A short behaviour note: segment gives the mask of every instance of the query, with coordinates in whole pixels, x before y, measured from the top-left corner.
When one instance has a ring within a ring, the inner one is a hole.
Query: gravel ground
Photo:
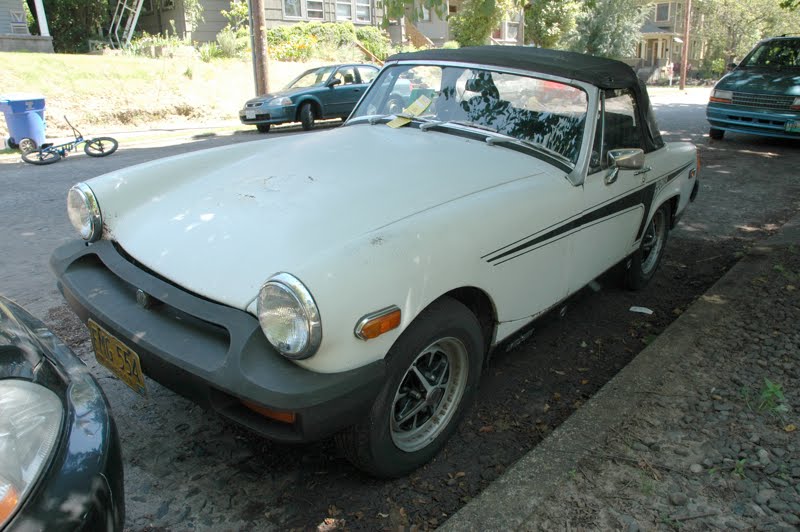
[[[797,530],[800,519],[800,442],[797,437],[800,403],[800,328],[800,249],[795,244],[756,252],[758,256],[744,259],[756,265],[743,289],[718,295],[715,286],[704,299],[726,305],[725,318],[709,325],[675,364],[667,364],[662,385],[653,390],[632,415],[613,428],[569,473],[563,483],[525,524],[527,530],[708,530]]]

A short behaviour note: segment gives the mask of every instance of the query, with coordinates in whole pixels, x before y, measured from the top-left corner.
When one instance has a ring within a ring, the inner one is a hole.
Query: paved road
[[[328,451],[325,443],[297,448],[280,446],[234,432],[192,404],[153,384],[148,399],[142,400],[101,369],[94,368],[112,403],[125,447],[128,526],[138,530],[153,524],[166,527],[208,529],[238,529],[249,523],[260,529],[278,528],[292,518],[292,500],[302,500],[302,485],[314,482],[313,472],[333,468],[342,478],[343,491],[348,482],[363,482],[340,466],[325,463]],[[749,237],[756,239],[800,208],[800,184],[795,170],[800,159],[800,144],[729,134],[724,140],[711,142],[703,135],[707,128],[703,114],[708,90],[693,90],[684,95],[675,91],[655,90],[652,103],[667,140],[692,140],[702,148],[701,193],[676,232],[679,237],[710,240]],[[35,167],[0,157],[0,184],[4,191],[0,199],[0,292],[30,309],[35,315],[60,325],[59,333],[69,335],[71,330],[80,331],[80,327],[64,309],[47,264],[52,249],[75,234],[65,215],[65,195],[71,184],[115,169],[182,152],[233,143],[272,138],[280,134],[308,134],[296,131],[259,136],[253,133],[207,138],[170,146],[122,146],[117,154],[102,160],[77,155],[51,166]],[[85,341],[79,352],[90,365],[95,364]]]

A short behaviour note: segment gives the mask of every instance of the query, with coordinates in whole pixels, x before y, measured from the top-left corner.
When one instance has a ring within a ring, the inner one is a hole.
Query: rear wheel
[[[61,159],[61,155],[55,151],[48,150],[46,151],[37,151],[22,153],[22,158],[25,162],[36,165],[45,165],[52,164],[59,161]]]
[[[626,288],[637,290],[644,288],[654,276],[664,252],[669,230],[669,206],[664,204],[655,213],[645,229],[639,249],[630,257],[630,264],[626,272],[625,281]]]
[[[312,103],[306,103],[301,106],[300,113],[300,118],[303,129],[307,131],[312,129],[314,127],[315,119],[316,119],[315,114]]]
[[[98,137],[87,141],[84,145],[84,151],[88,156],[95,157],[102,157],[107,156],[115,152],[118,147],[118,142],[114,139],[110,137]]]
[[[709,135],[711,139],[719,140],[723,138],[724,136],[725,131],[720,129],[715,128],[711,127],[709,131]]]
[[[361,422],[337,435],[337,443],[342,451],[354,465],[373,475],[381,477],[398,477],[415,470],[433,458],[441,449],[457,426],[460,419],[474,398],[479,380],[484,351],[480,325],[474,314],[460,302],[450,298],[442,298],[431,305],[405,330],[387,354],[387,379],[370,411]]]
[[[270,125],[271,124],[268,123],[264,124],[257,124],[256,126],[259,133],[268,133],[270,129]]]

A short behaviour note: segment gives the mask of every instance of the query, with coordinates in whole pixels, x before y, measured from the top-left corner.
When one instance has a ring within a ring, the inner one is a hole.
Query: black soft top
[[[427,60],[475,63],[493,66],[533,71],[587,82],[604,89],[631,88],[638,86],[639,80],[631,67],[620,61],[571,52],[532,47],[510,46],[480,46],[455,49],[432,49],[409,53],[394,54],[386,61],[419,60]]]
[[[385,63],[396,61],[440,61],[470,63],[505,68],[510,68],[548,74],[589,83],[603,89],[630,89],[637,101],[640,118],[644,128],[645,151],[652,151],[664,145],[653,114],[645,85],[630,66],[620,61],[572,52],[532,47],[512,46],[479,46],[454,49],[432,49],[391,55]]]

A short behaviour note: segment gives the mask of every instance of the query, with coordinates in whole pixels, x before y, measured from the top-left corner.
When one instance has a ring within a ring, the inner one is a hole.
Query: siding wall
[[[11,11],[23,11],[23,5],[22,0],[0,0],[0,34],[12,34],[12,24]]]

